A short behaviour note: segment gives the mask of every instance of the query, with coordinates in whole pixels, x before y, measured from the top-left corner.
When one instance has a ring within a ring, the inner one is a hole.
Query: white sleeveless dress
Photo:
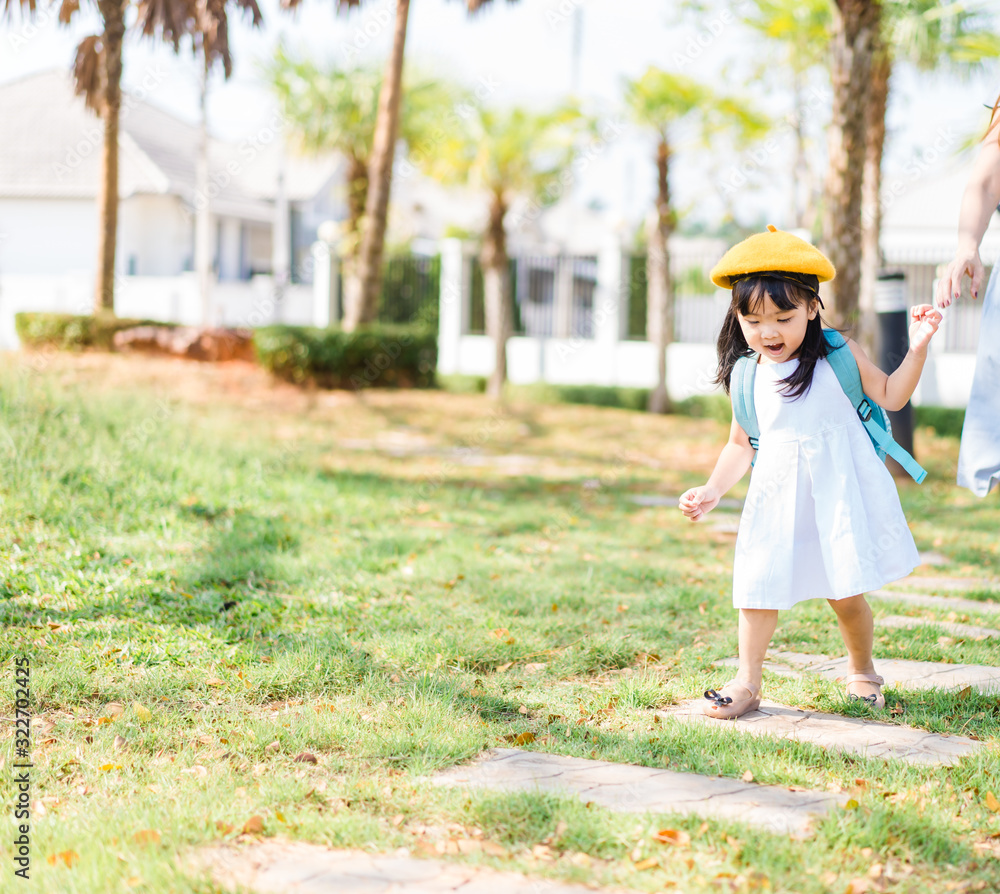
[[[921,562],[904,516],[892,476],[878,456],[856,412],[826,359],[817,362],[809,391],[794,401],[780,394],[780,380],[792,373],[799,361],[794,359],[781,363],[759,363],[756,370],[754,399],[760,430],[759,448],[739,527],[735,553],[733,599],[735,608],[784,609],[809,598],[840,599],[871,591],[907,575]]]

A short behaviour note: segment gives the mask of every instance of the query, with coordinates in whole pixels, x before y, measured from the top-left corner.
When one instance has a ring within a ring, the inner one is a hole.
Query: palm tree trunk
[[[480,258],[484,280],[484,297],[487,335],[493,340],[495,356],[494,370],[489,379],[487,394],[496,399],[502,397],[503,387],[507,377],[506,344],[511,334],[512,320],[508,257],[504,221],[507,207],[502,195],[494,194],[490,207],[488,227],[484,237]]]
[[[797,228],[810,229],[811,225],[808,219],[808,210],[811,204],[809,167],[806,149],[805,126],[805,116],[806,112],[803,94],[803,73],[796,68],[794,74],[794,119],[795,141],[795,159],[793,167],[793,177],[792,218]]]
[[[352,157],[348,160],[347,183],[347,213],[346,230],[339,248],[343,274],[345,302],[345,318],[347,306],[360,306],[360,281],[358,275],[358,262],[362,225],[369,188],[369,171],[367,159]]]
[[[95,314],[114,313],[114,289],[118,202],[118,141],[121,100],[122,53],[125,26],[124,17],[127,0],[100,0],[99,8],[104,24],[102,39],[105,83],[105,91],[102,112],[104,135],[102,154],[102,175],[97,204],[99,217],[97,270],[94,305]]]
[[[403,63],[409,4],[409,0],[397,0],[393,48],[380,92],[376,126],[369,172],[369,187],[365,209],[355,285],[349,286],[344,328],[350,331],[359,325],[373,321],[376,315],[381,282],[381,270],[395,146],[398,131]]]
[[[669,237],[672,230],[672,212],[670,203],[669,178],[670,146],[666,139],[660,139],[657,150],[657,207],[649,219],[647,263],[647,336],[654,346],[657,360],[657,380],[649,398],[649,411],[655,413],[668,413],[671,405],[667,384],[667,348],[674,338],[674,293],[670,270]]]
[[[833,306],[832,315],[834,324],[840,328],[852,328],[857,324],[861,261],[861,194],[865,149],[865,121],[866,95],[870,88],[873,55],[880,25],[881,11],[879,0],[837,0],[833,12],[833,35],[831,41],[831,80],[833,99],[829,138],[829,161],[824,208],[824,247],[837,272],[829,291]]]
[[[871,356],[875,355],[877,337],[874,296],[878,272],[882,262],[880,241],[882,206],[881,201],[881,172],[886,130],[885,122],[892,62],[887,50],[880,38],[878,48],[874,57],[866,110],[866,134],[862,197],[862,235],[860,293],[860,341]]]

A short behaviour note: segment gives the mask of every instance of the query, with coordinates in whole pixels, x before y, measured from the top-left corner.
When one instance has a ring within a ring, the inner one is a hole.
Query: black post
[[[896,370],[906,355],[909,347],[908,326],[908,306],[905,273],[880,271],[877,278],[874,300],[874,308],[878,319],[879,341],[879,367],[889,374]],[[908,452],[913,453],[913,407],[908,401],[900,411],[888,411],[894,440]],[[907,477],[907,472],[894,460],[888,457],[887,465],[894,477]]]

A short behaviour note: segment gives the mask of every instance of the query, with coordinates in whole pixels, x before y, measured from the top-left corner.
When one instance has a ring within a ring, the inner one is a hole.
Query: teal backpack
[[[906,450],[901,447],[892,437],[890,422],[885,410],[864,394],[858,367],[845,338],[836,330],[827,329],[822,331],[830,349],[826,356],[841,386],[855,408],[880,458],[884,461],[887,455],[896,460],[917,483],[922,483],[927,473]],[[730,384],[734,416],[749,438],[752,447],[757,451],[760,433],[754,403],[754,382],[757,365],[755,357],[744,356],[738,359],[733,369]]]

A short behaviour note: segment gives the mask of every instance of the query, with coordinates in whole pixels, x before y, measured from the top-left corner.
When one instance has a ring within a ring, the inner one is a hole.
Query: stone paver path
[[[1000,668],[987,666],[949,664],[898,659],[888,659],[876,658],[876,670],[886,681],[888,687],[919,689],[961,689],[968,686],[983,693],[1000,692]],[[846,657],[828,659],[821,656],[789,652],[772,651],[768,653],[774,662],[801,668],[805,671],[836,679],[846,675]]]
[[[594,888],[526,877],[522,875],[405,856],[371,854],[354,850],[333,850],[311,844],[271,839],[245,847],[221,845],[201,850],[194,858],[195,865],[209,871],[217,883],[231,890],[248,889],[266,894],[418,894],[593,894]],[[611,894],[611,889],[599,889],[607,894]]]
[[[943,736],[914,728],[804,710],[762,700],[760,709],[734,720],[725,722],[705,716],[699,700],[686,702],[658,712],[660,716],[682,722],[712,724],[734,732],[768,736],[811,743],[830,750],[851,752],[868,757],[890,758],[921,765],[952,764],[981,747],[982,743],[962,736]]]
[[[883,601],[896,601],[914,605],[946,609],[954,611],[991,613],[1000,612],[1000,602],[961,599],[954,597],[938,596],[900,591],[876,590],[865,595],[868,597]]]
[[[1000,590],[1000,582],[974,578],[938,577],[930,576],[912,575],[889,586],[911,589],[925,590],[937,592],[950,592],[974,590],[979,591],[995,591]]]
[[[888,616],[877,619],[876,625],[881,627],[910,629],[921,627],[936,627],[958,636],[974,639],[983,639],[1000,637],[1000,630],[972,625],[940,621],[928,618],[904,616]]]
[[[822,792],[794,791],[778,786],[765,786],[729,778],[709,777],[669,770],[509,749],[497,749],[486,753],[474,763],[447,770],[432,778],[437,784],[486,789],[545,791],[572,795],[614,811],[633,813],[673,813],[732,819],[777,832],[804,834],[812,819],[847,801],[847,795]]]

